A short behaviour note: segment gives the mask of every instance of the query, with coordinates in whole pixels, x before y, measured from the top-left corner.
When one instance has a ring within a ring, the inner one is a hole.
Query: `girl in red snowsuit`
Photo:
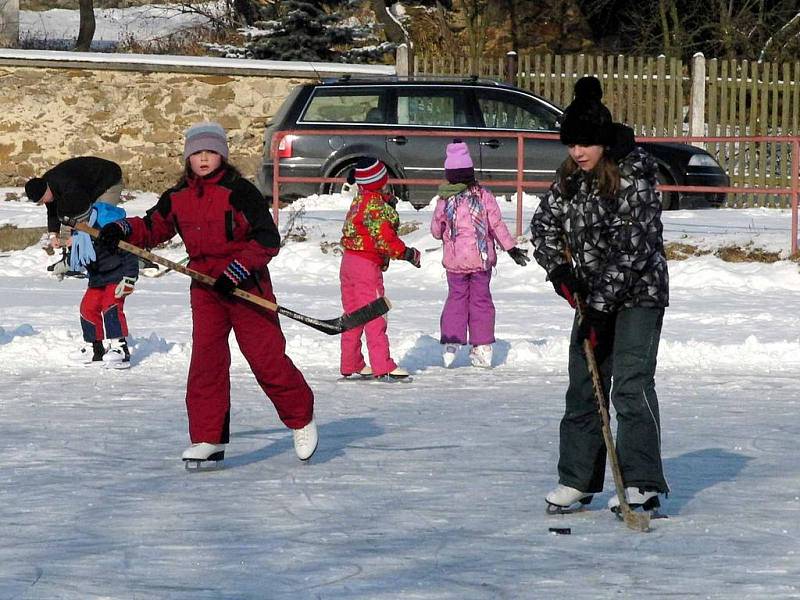
[[[192,445],[182,456],[187,461],[221,460],[229,437],[230,399],[230,350],[228,342],[231,329],[259,384],[274,405],[282,422],[294,431],[295,450],[303,461],[316,449],[317,435],[313,418],[313,394],[301,373],[285,353],[285,340],[276,314],[231,295],[236,286],[275,303],[267,263],[279,252],[280,238],[263,196],[227,162],[228,150],[224,129],[216,123],[201,123],[187,130],[184,155],[186,160],[185,175],[177,185],[163,193],[155,206],[142,218],[128,218],[108,225],[102,230],[100,240],[113,246],[124,238],[134,245],[148,248],[169,240],[178,232],[185,244],[190,268],[217,278],[213,288],[193,281],[190,290],[193,325],[193,346],[187,386],[186,400]]]

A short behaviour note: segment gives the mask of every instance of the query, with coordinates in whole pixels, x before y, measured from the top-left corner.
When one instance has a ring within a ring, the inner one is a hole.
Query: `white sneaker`
[[[548,505],[547,510],[548,514],[555,514],[575,512],[585,505],[590,503],[593,497],[592,493],[586,493],[571,487],[560,484],[547,494],[545,499]]]
[[[305,461],[309,459],[314,453],[318,444],[318,431],[314,420],[312,416],[312,420],[303,428],[293,430],[293,437],[295,452],[300,460]]]
[[[471,364],[476,367],[485,368],[491,368],[492,364],[492,345],[479,345],[472,348],[470,355]]]
[[[215,444],[204,442],[193,444],[182,453],[182,460],[187,463],[186,468],[190,468],[189,463],[194,463],[194,466],[199,467],[199,463],[207,461],[218,462],[224,460],[225,444]]]
[[[458,345],[454,344],[446,344],[444,349],[443,356],[443,364],[445,368],[449,368],[453,363],[456,357],[458,349]]]
[[[358,376],[359,375],[363,377],[372,377],[373,373],[372,368],[368,365],[367,365],[358,372]]]
[[[625,487],[625,494],[626,500],[632,509],[642,508],[643,510],[648,511],[659,507],[660,505],[657,492],[649,490],[643,491],[636,487]],[[608,508],[613,511],[618,512],[620,503],[618,497],[615,493],[608,501]]]

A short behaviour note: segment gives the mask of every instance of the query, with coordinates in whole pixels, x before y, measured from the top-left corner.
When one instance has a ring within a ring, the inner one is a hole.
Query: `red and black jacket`
[[[154,207],[148,210],[144,218],[128,218],[132,228],[128,241],[135,245],[149,248],[171,239],[177,233],[183,239],[192,268],[216,278],[222,273],[231,261],[236,260],[254,275],[266,272],[266,266],[270,259],[278,253],[280,245],[280,235],[268,209],[267,202],[254,185],[233,171],[224,168],[203,178],[193,177],[163,193]]]

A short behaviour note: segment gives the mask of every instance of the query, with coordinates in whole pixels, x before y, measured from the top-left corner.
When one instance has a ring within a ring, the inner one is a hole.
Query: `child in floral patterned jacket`
[[[395,209],[396,198],[387,192],[388,173],[384,164],[371,156],[359,159],[353,174],[358,187],[358,193],[353,200],[345,220],[341,242],[344,251],[340,271],[340,279],[343,309],[349,313],[385,294],[382,272],[388,268],[390,258],[405,260],[420,268],[420,254],[417,249],[406,246],[397,233],[399,218]],[[354,376],[383,378],[390,380],[408,378],[408,371],[397,366],[390,356],[386,318],[379,317],[362,326],[344,332],[341,337],[341,373],[346,377]],[[362,331],[365,333],[370,365],[366,364],[362,353],[361,342]]]

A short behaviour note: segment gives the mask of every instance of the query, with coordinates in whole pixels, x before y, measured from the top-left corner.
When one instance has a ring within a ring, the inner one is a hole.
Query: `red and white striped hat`
[[[381,161],[372,157],[363,157],[359,159],[354,172],[355,180],[358,185],[368,190],[376,191],[382,188],[386,183],[388,179],[388,175],[386,167]]]

